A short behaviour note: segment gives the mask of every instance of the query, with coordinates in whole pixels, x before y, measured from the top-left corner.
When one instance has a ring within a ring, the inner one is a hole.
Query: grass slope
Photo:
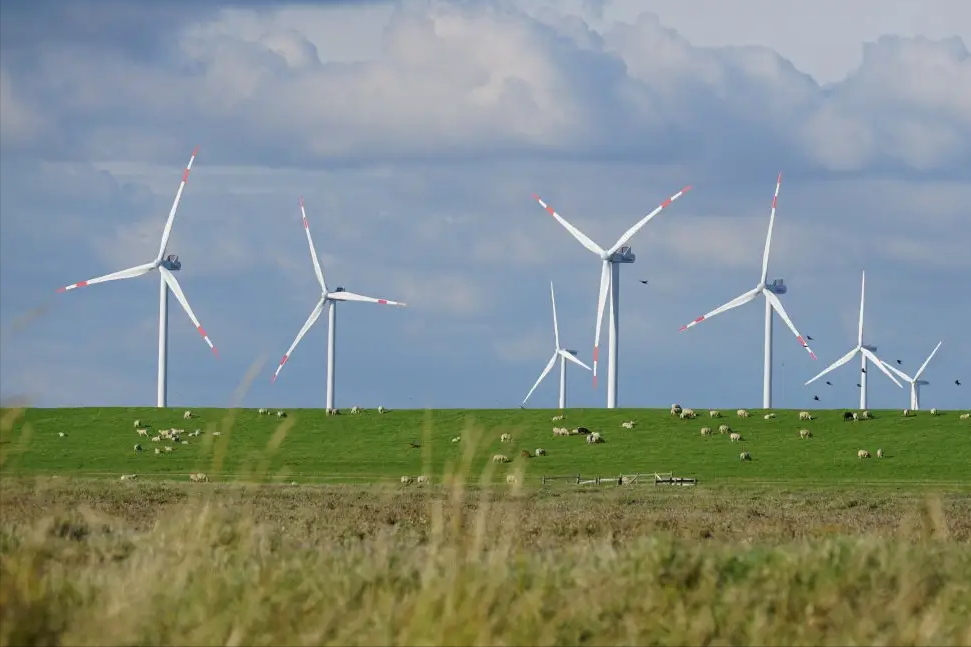
[[[766,422],[758,409],[745,421],[732,413],[719,421],[703,416],[684,422],[661,410],[569,409],[564,423],[551,423],[552,410],[399,410],[380,415],[374,410],[328,418],[321,409],[289,410],[286,419],[257,415],[256,410],[194,409],[198,417],[188,421],[182,418],[183,409],[125,408],[31,409],[1,411],[4,474],[55,474],[116,477],[122,473],[178,478],[198,469],[225,480],[263,474],[306,482],[338,479],[370,481],[420,474],[441,475],[449,465],[459,462],[469,442],[478,437],[472,468],[476,473],[499,451],[513,459],[513,463],[496,467],[496,478],[518,468],[520,450],[544,447],[550,455],[525,460],[526,476],[535,481],[542,475],[612,476],[622,473],[668,471],[699,478],[702,483],[748,482],[752,483],[857,484],[968,485],[966,471],[971,462],[971,425],[952,411],[936,417],[926,412],[904,419],[898,411],[874,411],[875,420],[843,423],[840,411],[818,411],[814,421],[799,421],[797,411],[776,410],[777,418]],[[150,431],[162,428],[202,429],[204,434],[166,454],[154,455],[156,444],[136,435],[132,424],[138,418]],[[571,427],[582,426],[602,433],[606,443],[588,446],[582,436],[552,437],[553,424]],[[741,433],[744,440],[734,443],[716,431],[720,422]],[[873,460],[859,460],[855,455],[860,447],[870,450]],[[800,441],[797,430],[810,428],[814,438]],[[630,418],[638,422],[634,430],[621,429],[620,423]],[[716,429],[710,438],[699,435],[703,425]],[[512,433],[513,443],[500,444],[499,434]],[[739,462],[739,452],[750,451],[753,461]],[[882,460],[874,458],[879,446],[888,456]],[[132,447],[139,441],[145,451],[137,454]],[[421,449],[410,448],[409,442],[421,443]],[[450,442],[458,434],[463,442]]]

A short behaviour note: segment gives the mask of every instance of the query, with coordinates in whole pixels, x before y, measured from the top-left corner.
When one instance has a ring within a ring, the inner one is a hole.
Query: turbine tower
[[[807,385],[818,379],[824,375],[850,361],[858,352],[861,356],[860,410],[867,410],[867,363],[868,359],[893,381],[898,387],[903,388],[890,371],[886,368],[884,363],[875,355],[876,347],[863,343],[865,290],[865,270],[862,275],[861,288],[861,296],[858,331],[858,340],[856,346],[817,375],[805,383]]]
[[[811,358],[815,360],[815,355],[793,324],[777,295],[785,294],[788,290],[782,279],[776,279],[771,283],[767,283],[768,262],[778,197],[783,173],[779,172],[770,214],[770,220],[763,253],[761,277],[757,285],[751,290],[708,313],[699,317],[681,328],[682,332],[716,315],[740,306],[753,300],[760,294],[765,297],[763,400],[763,409],[769,409],[772,405],[772,353],[773,331],[773,310],[775,310],[790,329],[798,341],[808,352]]]
[[[940,340],[935,348],[916,372],[912,378],[905,373],[886,362],[881,363],[886,367],[910,384],[910,408],[915,411],[920,410],[920,394],[921,386],[928,385],[929,382],[920,378],[930,361],[942,344]]]
[[[157,390],[157,407],[162,408],[167,406],[167,363],[168,341],[168,291],[171,290],[206,343],[218,357],[218,352],[193,312],[173,272],[181,270],[181,262],[176,254],[165,255],[177,209],[198,150],[198,145],[193,152],[183,174],[182,179],[163,230],[160,247],[156,258],[151,262],[60,288],[56,292],[63,292],[86,286],[110,281],[137,277],[157,269],[160,277],[159,326]]]
[[[406,303],[384,299],[369,297],[346,291],[343,287],[338,287],[332,292],[328,290],[322,269],[321,269],[309,229],[309,225],[305,212],[302,196],[299,201],[303,225],[307,238],[315,274],[322,293],[318,302],[274,372],[271,383],[275,382],[284,365],[288,360],[299,342],[318,319],[325,305],[328,307],[328,326],[326,397],[326,407],[328,412],[334,410],[335,367],[336,304],[340,301],[354,301],[405,307]]]
[[[690,190],[691,186],[687,186],[663,202],[654,210],[625,232],[611,248],[605,250],[567,221],[535,194],[533,196],[546,211],[552,216],[579,242],[587,249],[600,257],[602,265],[593,356],[593,370],[594,388],[597,383],[597,370],[599,358],[599,345],[603,314],[608,293],[611,297],[610,303],[608,353],[607,408],[617,408],[618,373],[620,265],[633,263],[636,258],[627,243],[648,222],[665,208]]]
[[[521,406],[525,406],[526,402],[545,377],[550,373],[558,357],[560,361],[559,410],[563,410],[566,406],[566,362],[570,361],[588,370],[592,369],[576,358],[577,351],[561,348],[560,343],[553,285],[551,281],[551,297],[553,312],[554,339],[555,343],[554,352],[543,371],[524,399]]]

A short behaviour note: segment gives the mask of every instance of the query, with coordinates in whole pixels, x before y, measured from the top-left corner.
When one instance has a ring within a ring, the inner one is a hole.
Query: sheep
[[[696,417],[696,414],[692,410],[688,409],[686,410],[682,410],[679,415],[680,419],[684,420],[687,419],[692,419]]]
[[[408,476],[402,476],[400,480],[402,485],[407,485],[413,482],[413,481],[412,477]]]
[[[135,430],[138,436],[148,437],[148,430],[145,428],[138,428]]]
[[[777,414],[773,413],[768,413],[763,416],[764,420],[770,420],[775,418]]]
[[[507,433],[502,433],[500,436],[500,442],[503,443],[509,442],[513,439],[512,438],[511,434]]]
[[[860,413],[859,419],[862,420],[870,420],[872,417],[869,411],[870,410],[865,410]]]
[[[806,420],[806,421],[813,420],[813,416],[807,411],[801,411],[799,414],[799,418],[801,421]]]
[[[172,452],[173,450],[174,449],[170,446],[164,446],[164,448],[163,448],[165,452]]]
[[[547,455],[547,451],[543,448],[537,448],[535,451],[535,455],[538,456],[545,456]]]
[[[903,412],[903,417],[909,417],[911,416],[913,412],[909,409],[904,409]]]
[[[745,451],[744,451],[740,453],[739,457],[740,461],[750,461],[752,460],[749,452]]]
[[[326,410],[326,415],[331,416],[341,415],[340,414],[340,410],[336,408],[330,408]]]
[[[517,477],[513,474],[507,474],[506,477],[506,483],[511,485],[515,485],[518,481]]]
[[[263,415],[268,415],[269,412],[267,408],[259,408],[258,411],[258,415],[262,416]]]
[[[125,474],[121,475],[119,480],[122,481],[134,480],[138,477],[137,476],[136,474]]]
[[[193,414],[190,410],[186,410],[183,415],[183,419],[187,420],[191,419],[193,416]]]
[[[221,436],[221,432],[219,431],[215,431],[210,435],[215,436]]]
[[[633,429],[636,424],[634,420],[629,420],[622,423],[620,427],[627,429]]]
[[[418,485],[422,485],[429,484],[430,481],[428,476],[424,475],[419,475],[416,479],[416,484]]]
[[[64,438],[66,436],[65,432],[58,432],[58,436],[61,438]]]
[[[721,424],[718,429],[719,433],[723,434],[728,433],[732,430],[731,429],[729,425],[725,424]]]
[[[856,419],[855,418],[855,414],[853,412],[845,411],[843,414],[843,422],[847,421]]]
[[[812,437],[812,433],[807,429],[802,429],[799,431],[799,435],[800,439],[807,439]]]
[[[686,409],[682,409],[682,413],[686,413],[691,418],[692,418],[696,417],[696,413],[690,408],[684,408]]]
[[[878,448],[877,453],[877,457],[879,458],[883,458],[884,456],[883,450],[880,448]]]
[[[142,450],[142,446],[139,444],[135,444],[134,447],[134,451],[137,452],[141,452]]]
[[[678,404],[676,403],[671,405],[670,413],[674,416],[678,416],[683,412],[682,407]]]
[[[737,413],[737,417],[742,418],[747,418],[751,415],[750,414],[747,410],[743,409],[739,409],[736,413]]]
[[[556,415],[551,418],[551,422],[556,422],[564,420],[564,416],[563,414],[560,414]]]
[[[971,419],[971,413],[964,413],[959,416],[960,421],[961,420],[967,420]]]
[[[860,418],[859,414],[856,412],[852,412],[852,420],[854,421],[858,421]]]
[[[161,441],[161,436],[159,435],[157,435],[150,438],[151,441],[156,443]]]
[[[283,418],[287,416],[286,412],[281,410],[279,410],[276,412],[276,416],[279,418]]]
[[[456,436],[451,439],[452,444],[453,443],[457,443],[460,442],[461,438],[460,436]]]
[[[386,410],[383,406],[379,405],[377,408],[377,412],[380,414],[388,413],[387,412],[387,408]]]
[[[935,408],[931,408],[933,409],[930,409],[930,415],[934,416],[938,415],[939,411]]]
[[[565,428],[553,428],[553,436],[570,436],[570,431]]]
[[[135,428],[142,427],[141,422],[139,419],[135,419],[134,422],[133,427]]]
[[[730,442],[737,442],[742,440],[741,434],[738,433],[738,432],[734,432],[730,434],[729,439],[730,437]]]
[[[589,444],[595,444],[604,442],[602,438],[599,433],[595,432],[590,434],[586,437],[586,442]]]
[[[870,454],[867,450],[863,449],[860,449],[857,454],[858,458],[861,459],[870,458]]]
[[[716,410],[710,410],[709,412],[710,418],[714,419],[719,417],[720,419],[721,415],[720,411]]]
[[[192,482],[210,482],[206,474],[200,472],[198,473],[191,473],[189,476],[189,480]]]
[[[157,447],[154,449],[154,453],[157,455],[159,455],[161,453],[161,449]]]
[[[361,413],[361,408],[356,405],[351,408],[350,412],[353,416],[354,415]]]
[[[709,427],[705,427],[701,428],[700,433],[703,436],[708,436],[712,435],[712,429]]]
[[[511,460],[506,456],[502,454],[497,454],[492,457],[493,463],[507,463]]]

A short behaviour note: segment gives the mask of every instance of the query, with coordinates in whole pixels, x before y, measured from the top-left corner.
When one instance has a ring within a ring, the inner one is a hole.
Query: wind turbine
[[[524,399],[521,406],[525,406],[526,402],[545,377],[550,373],[558,357],[560,360],[559,410],[563,410],[566,405],[566,362],[570,361],[588,370],[592,369],[576,358],[577,351],[561,348],[559,339],[554,290],[551,280],[551,297],[553,312],[553,320],[555,345],[554,352],[545,368]]]
[[[817,375],[804,384],[807,385],[835,369],[850,361],[859,352],[861,356],[860,409],[864,411],[867,407],[867,373],[866,368],[868,359],[893,381],[898,387],[903,388],[891,372],[887,370],[883,362],[875,354],[877,347],[863,344],[865,289],[865,270],[862,275],[861,286],[861,296],[858,335],[858,340],[856,346]]]
[[[883,366],[889,369],[910,384],[910,408],[915,411],[919,410],[920,394],[920,387],[930,383],[925,380],[921,380],[920,377],[935,354],[942,344],[940,340],[935,348],[916,372],[912,378],[903,372],[889,364],[885,362],[881,362]]]
[[[165,225],[158,253],[153,261],[113,273],[66,286],[56,291],[63,292],[86,286],[109,281],[138,277],[153,270],[159,270],[160,280],[158,363],[157,392],[157,408],[167,407],[167,360],[168,338],[168,289],[172,291],[205,342],[218,357],[218,352],[193,312],[176,278],[172,272],[181,270],[181,263],[177,254],[164,255],[171,233],[176,212],[194,160],[199,150],[196,146],[184,171],[183,176]]]
[[[740,306],[753,300],[760,294],[765,297],[763,400],[763,408],[767,409],[772,407],[772,353],[773,331],[773,310],[775,310],[796,337],[797,341],[807,350],[811,358],[815,361],[816,357],[787,314],[778,296],[787,292],[783,279],[776,279],[771,283],[767,283],[768,262],[779,191],[783,174],[779,172],[777,183],[770,213],[770,220],[763,255],[761,277],[756,287],[710,312],[701,316],[681,328],[682,332],[716,315]]]
[[[616,408],[617,403],[620,285],[620,265],[633,263],[636,258],[627,243],[640,229],[665,208],[690,190],[692,186],[687,186],[666,200],[624,233],[613,246],[605,250],[563,218],[537,195],[533,194],[534,199],[587,249],[600,257],[602,265],[593,356],[593,371],[594,387],[596,387],[600,335],[604,310],[608,292],[611,296],[609,318],[607,408]]]
[[[299,342],[318,319],[325,305],[328,307],[328,326],[326,404],[327,411],[334,410],[335,365],[336,304],[340,301],[354,301],[397,306],[406,306],[406,303],[364,296],[345,291],[343,287],[338,287],[332,292],[328,290],[323,273],[317,257],[304,207],[302,196],[299,203],[304,227],[317,280],[322,291],[320,299],[279,364],[270,382],[275,382],[280,372]]]

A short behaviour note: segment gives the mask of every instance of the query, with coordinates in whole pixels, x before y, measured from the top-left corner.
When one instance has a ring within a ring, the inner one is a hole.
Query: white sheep
[[[538,456],[545,456],[547,455],[547,451],[543,448],[537,448],[535,451],[535,455]]]
[[[768,413],[763,416],[764,420],[770,420],[775,418],[777,414],[773,413]]]
[[[551,422],[555,422],[564,420],[564,416],[563,414],[560,414],[556,415],[551,418]]]
[[[506,483],[512,485],[516,484],[518,481],[517,477],[513,474],[507,474],[506,477]]]
[[[387,408],[386,410],[383,406],[379,405],[377,408],[377,412],[380,414],[383,414],[387,412]]]
[[[135,419],[134,422],[133,427],[136,428],[140,427],[141,426],[141,422],[139,419]]]
[[[460,442],[461,438],[460,436],[456,436],[451,439],[452,444],[453,443],[457,443]]]
[[[267,408],[259,408],[258,411],[258,415],[268,415],[269,412]]]
[[[852,418],[854,421],[858,421],[860,418],[860,414],[856,413],[858,412],[853,412],[852,414]]]
[[[807,411],[801,411],[799,414],[799,418],[802,422],[804,420],[808,421],[813,419],[812,415]]]
[[[221,436],[221,432],[219,431],[215,431],[210,435],[215,436]]]
[[[278,418],[283,418],[287,416],[286,412],[281,410],[279,410],[275,413]]]
[[[878,448],[877,453],[877,457],[880,458],[884,457],[884,454],[882,449],[880,448]]]
[[[807,439],[812,437],[812,436],[811,432],[807,429],[802,429],[799,431],[799,435],[800,439]]]
[[[930,415],[934,416],[938,415],[939,411],[935,408],[931,408],[930,411]]]
[[[730,434],[729,439],[730,437],[730,442],[738,442],[742,440],[741,434],[736,432],[734,432]]]
[[[863,420],[869,420],[871,419],[871,415],[869,411],[868,410],[864,410],[860,415],[860,419]]]
[[[671,415],[677,416],[681,414],[683,412],[682,407],[678,404],[676,403],[671,405],[671,407],[670,411]]]
[[[740,461],[751,461],[751,457],[749,453],[750,452],[744,451],[740,453],[739,457]]]
[[[138,477],[137,476],[136,474],[125,474],[121,475],[119,480],[122,481],[134,480]]]
[[[732,430],[731,429],[729,425],[725,424],[721,424],[718,428],[719,433],[723,434],[728,433]]]
[[[553,436],[570,436],[570,431],[566,428],[553,428]]]
[[[141,452],[142,450],[142,446],[139,444],[135,444],[134,447],[134,451],[137,452]]]
[[[634,420],[629,420],[622,423],[620,427],[627,429],[633,429],[636,424]]]
[[[138,428],[137,430],[136,428],[136,433],[140,436],[148,437],[148,430],[144,428]]]
[[[511,460],[506,456],[502,454],[497,454],[492,457],[492,461],[495,463],[507,463]]]
[[[189,480],[192,482],[210,482],[206,474],[200,472],[198,473],[191,473],[189,476]]]
[[[602,438],[598,432],[593,432],[586,437],[586,442],[589,444],[595,444],[604,442]]]
[[[911,416],[913,412],[909,409],[904,409],[903,412],[903,417],[909,417]]]
[[[154,453],[157,455],[159,455],[161,453],[161,449],[157,447],[154,449]]]
[[[402,476],[400,480],[402,485],[407,485],[412,483],[413,481],[412,477],[408,476]]]
[[[680,419],[684,420],[685,419],[695,419],[696,415],[692,410],[688,409],[681,411],[679,415]]]
[[[353,405],[350,411],[351,414],[354,415],[361,413],[361,409],[359,406],[355,405],[354,407]]]
[[[700,433],[703,436],[708,436],[712,435],[712,429],[709,427],[705,427],[701,428]]]
[[[739,409],[736,413],[737,413],[737,417],[742,418],[747,418],[751,415],[750,414],[747,410],[743,409]]]
[[[193,414],[190,410],[186,410],[183,415],[183,418],[186,420],[193,418]]]
[[[429,483],[430,481],[428,476],[424,475],[419,475],[416,479],[416,484],[419,485],[424,485]]]
[[[857,454],[858,458],[861,459],[869,458],[871,457],[869,452],[868,451],[864,449],[860,449]]]
[[[340,410],[336,408],[328,408],[326,411],[326,415],[331,416],[341,415],[340,414]]]
[[[967,420],[971,419],[971,413],[964,413],[959,416],[960,421],[961,420]]]
[[[150,438],[151,441],[156,443],[161,441],[161,436],[159,435],[157,435]]]
[[[709,412],[710,418],[714,419],[719,417],[720,419],[721,415],[720,411],[716,410],[710,410]]]
[[[512,438],[511,434],[507,433],[502,433],[500,436],[500,442],[502,443],[511,442]]]
[[[64,438],[66,436],[65,432],[58,432],[58,436],[61,438]]]
[[[165,452],[172,452],[173,450],[174,449],[170,446],[164,446],[164,448],[163,448]]]

